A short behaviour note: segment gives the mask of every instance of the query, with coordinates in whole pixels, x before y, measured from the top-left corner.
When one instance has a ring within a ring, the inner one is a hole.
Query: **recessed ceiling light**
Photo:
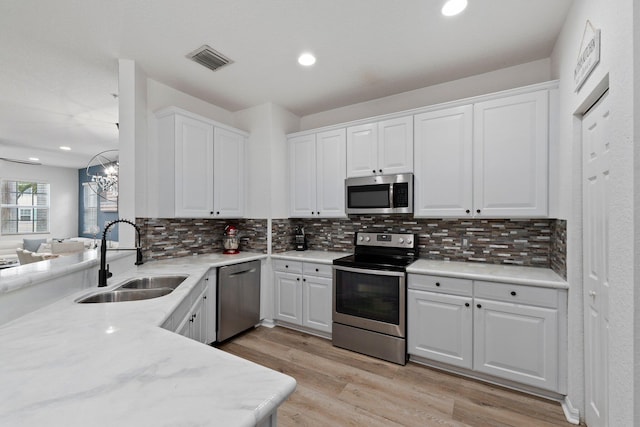
[[[66,151],[70,151],[71,149],[70,147],[66,146],[60,146],[59,149]]]
[[[441,13],[445,16],[454,16],[462,12],[467,6],[467,0],[447,0],[441,9]]]
[[[298,57],[298,63],[304,66],[310,66],[314,64],[315,64],[316,60],[315,56],[310,53],[304,53]]]
[[[36,157],[29,157],[29,160],[32,161],[39,161],[40,159]]]

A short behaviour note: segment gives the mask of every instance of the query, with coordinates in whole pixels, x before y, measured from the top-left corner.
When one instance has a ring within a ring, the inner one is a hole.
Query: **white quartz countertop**
[[[308,250],[304,251],[290,251],[270,254],[272,259],[278,259],[317,263],[322,264],[332,264],[333,260],[350,255],[350,252],[336,252],[312,250]]]
[[[550,269],[544,268],[491,264],[485,264],[466,262],[436,261],[421,259],[410,265],[407,269],[408,273],[432,275],[478,280],[482,280],[526,285],[557,288],[569,288],[568,283],[556,273]]]
[[[295,379],[163,329],[159,327],[211,267],[267,258],[264,254],[242,253],[238,255],[203,255],[146,263],[110,278],[107,288],[91,288],[80,291],[0,327],[0,424],[22,426],[62,425],[67,426],[173,426],[177,425],[218,426],[252,426],[273,412],[295,389]],[[111,289],[132,277],[152,274],[189,274],[188,278],[170,294],[159,298],[141,301],[97,304],[76,304],[76,300],[86,295]]]

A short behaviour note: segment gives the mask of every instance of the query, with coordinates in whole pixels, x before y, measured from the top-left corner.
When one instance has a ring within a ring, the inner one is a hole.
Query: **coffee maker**
[[[295,230],[295,250],[298,251],[302,251],[307,250],[307,244],[305,235],[303,227],[298,226]]]

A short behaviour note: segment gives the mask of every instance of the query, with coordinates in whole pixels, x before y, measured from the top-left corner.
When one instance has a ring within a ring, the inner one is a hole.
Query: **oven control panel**
[[[378,233],[358,232],[356,235],[356,246],[374,246],[381,247],[404,248],[415,248],[417,245],[417,236],[413,234]]]

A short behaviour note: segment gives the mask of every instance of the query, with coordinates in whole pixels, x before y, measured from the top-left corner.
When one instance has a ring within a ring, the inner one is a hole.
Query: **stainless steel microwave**
[[[346,214],[408,214],[413,213],[413,174],[409,173],[404,174],[382,175],[366,177],[348,178],[345,180],[346,208]]]

